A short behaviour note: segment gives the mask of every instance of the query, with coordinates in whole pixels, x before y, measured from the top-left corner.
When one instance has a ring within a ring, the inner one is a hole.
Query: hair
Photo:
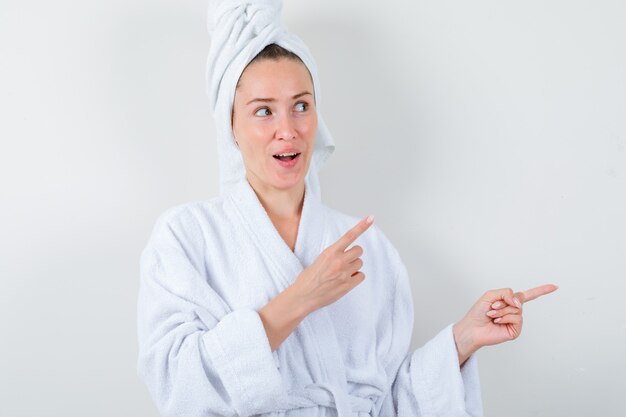
[[[261,51],[252,59],[251,63],[258,60],[266,59],[277,60],[281,58],[286,58],[296,60],[302,62],[302,61],[298,55],[274,43],[268,45]]]
[[[247,64],[242,73],[253,63],[265,60],[270,60],[277,61],[284,58],[299,62],[303,64],[308,72],[308,69],[300,57],[296,54],[278,45],[278,44],[273,43],[266,46]],[[239,86],[239,79],[235,88],[236,90]],[[311,79],[312,82],[312,76]]]

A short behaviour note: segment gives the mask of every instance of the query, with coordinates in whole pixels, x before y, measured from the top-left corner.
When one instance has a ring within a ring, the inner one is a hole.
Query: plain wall
[[[412,348],[420,346],[447,324],[458,320],[486,289],[508,287],[521,290],[552,281],[562,287],[555,293],[525,305],[525,327],[519,340],[478,351],[486,416],[621,416],[626,366],[626,104],[626,3],[620,0],[499,2],[495,1],[288,1],[284,6],[284,23],[306,41],[316,58],[320,72],[324,116],[338,147],[321,174],[324,204],[358,217],[370,213],[401,253],[411,276],[416,318]],[[212,198],[218,194],[217,159],[213,124],[205,92],[204,70],[209,47],[205,1],[84,0],[80,1],[4,0],[0,4],[0,278],[0,416],[155,416],[159,415],[137,374],[136,309],[139,257],[158,215],[175,204]]]

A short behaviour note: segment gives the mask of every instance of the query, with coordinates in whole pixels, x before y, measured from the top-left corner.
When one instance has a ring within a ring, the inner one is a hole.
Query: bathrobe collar
[[[294,252],[290,248],[280,235],[247,179],[245,178],[236,183],[229,195],[241,219],[246,226],[259,249],[265,253],[267,258],[276,263],[275,268],[282,272],[276,283],[280,291],[291,285],[297,276],[316,259],[324,248],[325,242],[325,213],[319,195],[311,192],[308,177],[305,180],[305,190],[302,210]]]

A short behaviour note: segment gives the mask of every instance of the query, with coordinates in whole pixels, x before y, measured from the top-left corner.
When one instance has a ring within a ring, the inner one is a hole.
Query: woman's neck
[[[281,190],[269,187],[265,187],[251,180],[247,177],[248,181],[255,192],[259,200],[271,219],[281,221],[287,221],[295,219],[299,219],[302,211],[305,187],[303,182],[299,185],[286,190]]]

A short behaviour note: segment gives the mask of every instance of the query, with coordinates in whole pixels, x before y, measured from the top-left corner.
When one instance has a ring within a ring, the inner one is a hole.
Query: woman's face
[[[290,59],[282,58],[276,61],[265,59],[250,64],[241,75],[234,97],[232,126],[234,136],[241,152],[246,169],[248,180],[255,190],[267,191],[271,189],[285,190],[302,185],[310,164],[317,127],[317,115],[315,107],[313,85],[307,68],[303,63]],[[285,153],[297,156],[278,156]]]

